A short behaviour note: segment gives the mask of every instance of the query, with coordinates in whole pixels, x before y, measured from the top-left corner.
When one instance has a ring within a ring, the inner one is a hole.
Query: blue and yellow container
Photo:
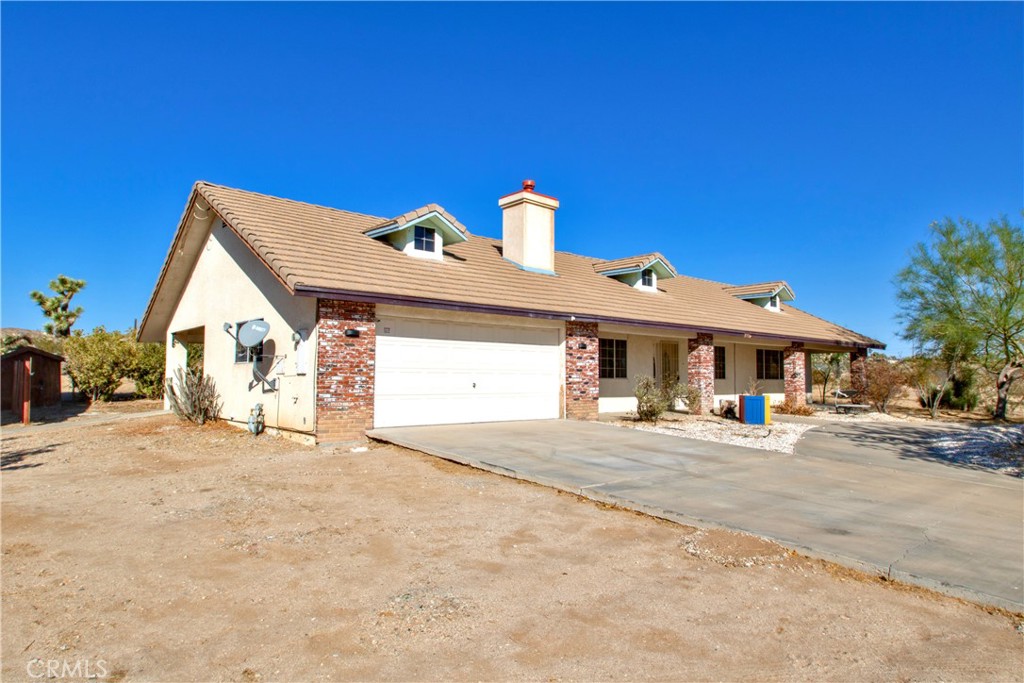
[[[740,422],[748,424],[771,424],[771,415],[770,402],[766,396],[739,395],[739,418]]]

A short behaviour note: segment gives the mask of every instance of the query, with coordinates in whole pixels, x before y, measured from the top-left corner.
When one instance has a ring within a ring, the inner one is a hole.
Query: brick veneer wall
[[[793,342],[783,352],[783,366],[785,393],[786,401],[799,406],[806,405],[806,356],[803,342]]]
[[[316,403],[316,437],[318,443],[327,443],[365,439],[365,431],[372,428],[375,378],[375,304],[318,299]],[[359,330],[359,337],[347,337],[343,334],[349,329]]]
[[[696,406],[690,406],[690,412],[696,414],[711,413],[714,406],[714,357],[713,334],[699,333],[696,338],[688,340],[687,369],[688,385],[699,390],[700,394],[700,403]]]
[[[565,414],[568,419],[596,420],[598,416],[599,376],[599,349],[598,324],[589,322],[567,321],[565,337]]]
[[[850,353],[850,358],[851,364],[850,368],[851,378],[851,387],[856,392],[862,392],[866,387],[866,370],[865,366],[867,355],[867,349],[859,349]]]

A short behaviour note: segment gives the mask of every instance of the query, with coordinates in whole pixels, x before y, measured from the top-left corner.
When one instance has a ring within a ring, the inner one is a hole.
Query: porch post
[[[688,339],[687,370],[687,378],[689,386],[696,389],[700,392],[700,405],[689,407],[691,412],[695,414],[711,413],[714,406],[714,356],[713,335],[704,333],[698,333],[695,339]]]
[[[565,417],[569,419],[586,420],[594,420],[598,419],[599,377],[599,347],[598,324],[593,322],[566,321],[565,340]]]
[[[806,405],[806,355],[803,342],[793,342],[783,352],[783,367],[785,394],[785,400],[792,405],[801,406]]]
[[[859,349],[850,353],[850,364],[851,386],[855,392],[862,392],[866,387],[866,378],[865,365],[867,357],[867,349]]]

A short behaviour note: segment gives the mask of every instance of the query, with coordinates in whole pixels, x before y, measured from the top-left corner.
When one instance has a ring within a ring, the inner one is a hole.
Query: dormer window
[[[436,233],[434,228],[427,227],[420,225],[415,226],[414,245],[414,249],[418,251],[433,253],[435,252],[435,241]]]
[[[731,286],[724,287],[725,291],[740,299],[745,300],[766,310],[773,313],[781,313],[781,301],[792,301],[795,297],[793,291],[786,282],[781,280],[747,285]]]
[[[594,264],[594,268],[596,272],[617,280],[638,290],[649,292],[658,292],[658,279],[668,280],[676,276],[675,269],[659,254],[653,253],[611,261],[605,261]]]
[[[396,249],[414,257],[443,261],[444,255],[444,247],[467,240],[467,230],[441,207],[433,203],[427,206],[386,221],[364,231],[368,237],[389,243]]]

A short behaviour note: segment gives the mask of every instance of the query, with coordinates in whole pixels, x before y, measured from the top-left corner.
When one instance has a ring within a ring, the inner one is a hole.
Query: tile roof
[[[654,252],[646,254],[595,263],[593,267],[596,272],[603,274],[616,271],[627,270],[642,270],[648,267],[659,259],[671,273],[674,277],[678,273],[668,260],[658,252]]]
[[[442,207],[436,203],[431,203],[423,207],[410,211],[391,219],[385,220],[362,231],[366,233],[378,230],[382,228],[392,226],[400,227],[415,219],[420,218],[432,212],[436,212],[442,216],[465,237],[468,237],[469,233],[468,229]]]
[[[783,289],[787,289],[791,294],[793,291],[785,281],[779,280],[744,285],[728,286],[727,291],[734,296],[740,297],[758,295],[772,295]]]
[[[395,303],[453,306],[467,310],[600,321],[740,335],[745,334],[815,342],[826,345],[883,347],[881,343],[787,305],[781,312],[770,312],[733,296],[730,285],[684,276],[659,281],[657,292],[644,292],[594,271],[609,262],[564,252],[555,252],[555,275],[527,272],[503,258],[501,240],[467,234],[467,241],[445,246],[443,261],[410,258],[385,242],[367,237],[363,232],[390,220],[201,182],[194,188],[292,293]],[[151,310],[165,276],[163,272],[150,304]],[[174,254],[173,246],[163,270],[167,271]],[[190,218],[187,209],[182,224]]]

